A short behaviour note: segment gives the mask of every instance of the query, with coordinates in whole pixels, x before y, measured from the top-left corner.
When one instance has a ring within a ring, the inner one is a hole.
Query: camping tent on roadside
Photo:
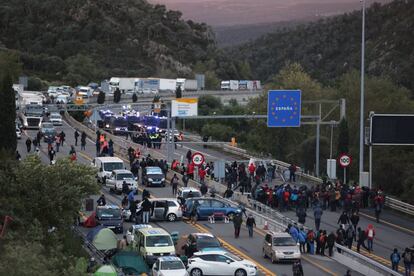
[[[148,274],[150,270],[147,265],[142,256],[140,256],[137,252],[131,251],[120,251],[112,257],[112,263],[118,268],[122,269],[123,273],[127,274],[127,275],[131,274],[136,275],[144,275]]]
[[[102,266],[92,275],[97,276],[117,276],[118,274],[115,268],[111,265],[106,265]]]
[[[118,240],[117,237],[113,231],[107,228],[101,227],[103,226],[98,226],[90,231],[87,235],[87,239],[99,250],[109,250],[116,249]]]

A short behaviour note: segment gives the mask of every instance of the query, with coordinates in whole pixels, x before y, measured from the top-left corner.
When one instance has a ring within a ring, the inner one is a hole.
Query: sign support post
[[[343,168],[344,172],[344,184],[346,184],[346,167]]]
[[[346,184],[346,168],[350,165],[352,161],[351,156],[350,156],[347,154],[344,153],[339,156],[339,163],[342,168],[343,168],[344,172],[344,184]]]

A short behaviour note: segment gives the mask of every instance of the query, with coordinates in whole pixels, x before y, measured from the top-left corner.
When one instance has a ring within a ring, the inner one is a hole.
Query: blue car
[[[188,198],[185,203],[183,207],[183,215],[186,217],[190,217],[191,210],[193,205],[195,201],[199,201],[199,206],[197,212],[198,219],[206,219],[215,213],[223,213],[231,219],[235,213],[243,211],[240,208],[231,206],[230,204],[223,202],[218,199],[214,198],[209,198],[199,197],[197,198]]]

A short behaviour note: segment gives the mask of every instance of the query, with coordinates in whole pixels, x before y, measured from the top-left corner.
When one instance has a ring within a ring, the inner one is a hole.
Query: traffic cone
[[[268,222],[266,220],[263,228],[263,230],[269,230],[268,226]]]

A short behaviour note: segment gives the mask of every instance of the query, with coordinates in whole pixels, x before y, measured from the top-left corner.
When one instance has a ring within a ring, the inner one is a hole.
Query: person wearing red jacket
[[[255,177],[254,176],[254,174],[256,170],[256,165],[255,167],[254,163],[250,163],[248,167],[249,173],[251,178]]]
[[[201,166],[198,171],[199,176],[200,180],[200,183],[203,184],[205,183],[206,170],[204,170]]]
[[[369,252],[373,251],[373,242],[375,235],[375,230],[372,224],[369,224],[365,232],[365,236],[367,237],[367,244],[368,250]]]

